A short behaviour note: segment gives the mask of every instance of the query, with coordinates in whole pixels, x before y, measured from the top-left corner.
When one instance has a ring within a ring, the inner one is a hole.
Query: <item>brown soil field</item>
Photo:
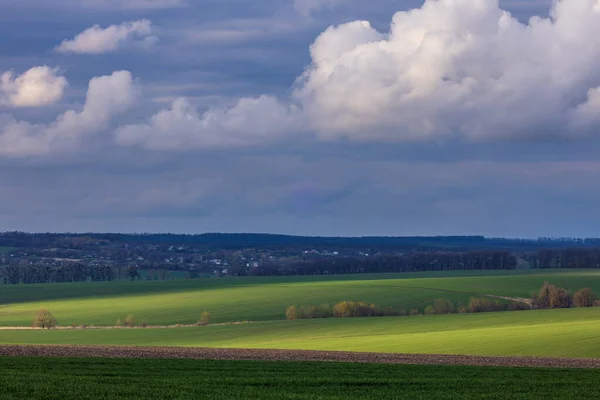
[[[283,350],[241,349],[162,347],[78,346],[74,345],[56,346],[34,346],[0,345],[0,356],[45,357],[86,357],[109,358],[148,358],[181,359],[236,360],[291,361],[315,361],[393,364],[448,365],[526,367],[577,368],[600,368],[600,359],[586,359],[535,357],[493,357],[458,355],[432,355],[348,352]]]

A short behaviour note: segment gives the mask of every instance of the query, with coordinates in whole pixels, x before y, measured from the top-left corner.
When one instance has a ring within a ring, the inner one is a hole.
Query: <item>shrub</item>
[[[285,315],[286,313],[286,319],[291,320],[297,320],[298,318],[298,311],[296,307],[294,306],[289,306],[286,310]]]
[[[333,310],[333,317],[369,317],[376,316],[378,313],[377,307],[375,305],[362,302],[343,301],[334,305]]]
[[[304,318],[308,319],[312,319],[316,318],[318,311],[316,306],[308,306],[304,307],[301,308],[303,308],[303,312]]]
[[[379,315],[382,316],[403,316],[407,315],[406,310],[403,309],[399,311],[397,311],[390,307],[385,307],[387,308],[381,309],[379,311]]]
[[[338,303],[333,306],[333,316],[336,317],[350,317],[352,312],[351,308],[350,303],[349,301],[343,301]]]
[[[538,294],[534,294],[532,297],[532,303],[535,308],[541,309],[545,309],[550,307],[550,291],[552,290],[553,286],[546,281],[540,290]]]
[[[323,304],[320,306],[316,307],[316,318],[328,318],[332,316],[332,312],[331,307],[327,304]]]
[[[448,314],[455,313],[455,308],[453,304],[449,300],[441,299],[436,299],[433,304],[433,307],[436,314]]]
[[[366,307],[365,307],[363,311],[359,311],[359,315],[357,316],[364,317],[378,317],[382,316],[382,311],[374,304],[365,304]]]
[[[356,303],[355,313],[356,315],[354,316],[363,317],[370,317],[379,316],[379,311],[375,304],[369,304],[362,302],[358,302],[360,303]]]
[[[421,315],[420,311],[417,309],[413,308],[412,310],[411,308],[410,315],[413,316]]]
[[[36,314],[33,323],[33,327],[36,327],[44,329],[50,329],[56,327],[57,323],[56,319],[54,317],[49,310],[45,309],[40,309]]]
[[[458,308],[457,311],[459,313],[464,314],[462,313],[467,313],[467,308],[463,306],[462,306]]]
[[[298,319],[306,319],[307,317],[307,308],[304,306],[300,306],[302,307],[299,307],[297,312],[298,314]]]
[[[211,319],[211,316],[209,312],[205,311],[201,314],[200,320],[198,321],[198,325],[205,326],[209,324]]]
[[[569,308],[572,304],[572,299],[568,291],[564,289],[555,286],[547,282],[545,282],[538,294],[532,297],[532,303],[534,307],[539,309],[554,308]]]
[[[143,328],[144,328],[148,327],[148,323],[146,321],[142,321],[139,326]]]
[[[594,305],[597,300],[597,294],[592,291],[592,290],[588,288],[584,288],[574,294],[573,299],[573,303],[575,307],[590,307],[594,306]]]
[[[527,304],[520,302],[513,302],[508,305],[508,310],[511,311],[519,311],[526,310],[530,309],[530,306]]]
[[[336,318],[359,317],[394,316],[406,315],[406,311],[399,312],[395,311],[390,307],[383,309],[379,309],[376,305],[363,302],[346,301],[342,301],[331,307],[327,304],[316,306],[289,306],[286,310],[286,319],[290,320],[301,319],[324,318],[336,317]]]
[[[471,298],[467,307],[468,312],[473,313],[485,312],[489,312],[504,311],[506,308],[506,306],[497,300],[493,300],[486,298]]]
[[[133,315],[129,315],[124,319],[123,323],[125,327],[131,328],[135,327],[135,320]]]
[[[436,314],[436,310],[435,309],[432,305],[429,305],[425,307],[424,312],[425,315],[432,315]]]
[[[570,308],[572,305],[572,298],[570,294],[567,290],[560,288],[556,287],[551,291],[550,298],[550,308]]]

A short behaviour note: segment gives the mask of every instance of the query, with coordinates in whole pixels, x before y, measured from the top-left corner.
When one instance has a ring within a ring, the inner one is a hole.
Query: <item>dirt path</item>
[[[489,294],[474,292],[470,292],[451,290],[435,288],[431,288],[415,286],[408,286],[394,285],[394,287],[404,288],[409,289],[419,289],[437,292],[446,293],[451,293],[467,295],[474,296],[487,297],[491,298],[507,300],[528,305],[530,308],[532,305],[532,300],[527,298],[517,297],[511,297]]]
[[[128,347],[94,346],[36,346],[0,345],[0,356],[38,357],[71,357],[132,358],[193,359],[224,360],[304,361],[352,362],[361,363],[437,365],[505,366],[510,367],[590,368],[600,368],[600,359],[582,359],[539,357],[494,357],[455,355],[436,355],[373,353],[341,352],[323,351],[239,349],[163,347]]]

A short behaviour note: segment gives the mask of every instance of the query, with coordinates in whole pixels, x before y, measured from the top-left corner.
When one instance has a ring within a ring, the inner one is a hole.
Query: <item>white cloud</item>
[[[66,78],[57,75],[59,69],[46,66],[33,67],[19,76],[14,76],[14,72],[6,72],[0,75],[0,104],[3,104],[16,107],[37,107],[50,105],[59,101],[62,97],[65,89],[68,84]]]
[[[126,71],[118,71],[109,76],[95,77],[89,83],[85,104],[81,111],[69,110],[57,117],[55,121],[49,124],[32,124],[28,122],[18,121],[11,117],[0,117],[0,155],[12,157],[19,157],[41,155],[57,151],[74,150],[84,137],[107,128],[108,123],[116,116],[128,110],[135,100],[137,93],[131,74]]]
[[[144,46],[150,45],[157,41],[157,37],[151,35],[152,31],[151,22],[147,20],[140,20],[138,21],[125,22],[119,25],[112,25],[105,28],[95,25],[79,34],[72,40],[65,40],[55,49],[59,52],[64,53],[91,54],[99,54],[108,53],[116,51],[121,47],[127,44],[140,44]]]
[[[561,0],[554,5],[549,18],[534,17],[525,25],[514,18],[493,0],[427,0],[421,8],[395,14],[389,33],[378,32],[367,21],[357,21],[330,28],[320,35],[311,46],[312,63],[297,81],[291,98],[282,103],[269,96],[242,100],[231,109],[211,109],[201,116],[184,100],[177,100],[171,108],[154,115],[148,124],[127,126],[117,132],[118,142],[122,145],[159,149],[181,149],[252,145],[278,139],[292,133],[311,131],[324,140],[343,138],[360,141],[392,142],[454,139],[477,140],[553,137],[579,137],[600,129],[600,70],[600,0]]]
[[[600,87],[594,89],[590,89],[588,93],[587,100],[572,111],[571,118],[570,117],[571,128],[573,132],[578,132],[582,134],[593,134],[595,129],[600,128]]]
[[[311,48],[312,64],[298,83],[294,98],[303,105],[307,119],[322,138],[347,137],[358,140],[397,141],[434,139],[462,135],[472,140],[513,137],[531,137],[580,133],[571,131],[580,125],[573,118],[587,118],[587,132],[599,110],[595,92],[587,93],[600,84],[600,0],[561,0],[554,5],[549,18],[533,17],[528,24],[522,24],[500,8],[495,0],[427,0],[421,8],[395,14],[388,34],[378,32],[366,22],[354,22],[331,28],[319,36]]]
[[[285,136],[292,131],[297,132],[300,128],[296,107],[282,105],[276,98],[269,96],[263,96],[256,98],[242,98],[231,108],[212,108],[201,114],[185,99],[181,98],[174,101],[169,109],[162,110],[155,114],[147,124],[123,126],[116,133],[118,143],[125,146],[136,146],[156,150],[199,149],[254,145],[269,142]]]

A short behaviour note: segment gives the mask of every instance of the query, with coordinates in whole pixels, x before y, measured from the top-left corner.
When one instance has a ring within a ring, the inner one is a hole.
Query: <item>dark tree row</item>
[[[585,239],[573,238],[508,239],[504,238],[488,238],[481,236],[384,237],[317,237],[262,234],[228,234],[210,233],[189,235],[179,234],[138,234],[92,233],[79,234],[69,233],[46,233],[0,232],[0,247],[35,248],[93,248],[106,245],[142,244],[165,245],[183,245],[201,248],[238,249],[249,248],[300,248],[304,247],[327,248],[336,248],[389,249],[419,251],[443,250],[452,249],[459,251],[492,250],[516,250],[529,251],[544,248],[591,247],[600,245],[600,239],[594,238]]]
[[[516,257],[507,252],[497,251],[488,251],[484,252],[452,253],[433,252],[429,253],[414,253],[392,256],[387,255],[367,257],[327,258],[293,263],[286,266],[282,266],[275,264],[266,264],[251,272],[256,275],[311,275],[334,274],[375,273],[411,272],[432,271],[461,270],[485,270],[516,269],[517,263]]]
[[[532,268],[548,269],[553,268],[600,268],[600,248],[593,248],[589,249],[581,248],[569,248],[571,249],[549,250],[542,250],[526,256],[526,258]]]
[[[118,271],[114,268],[110,266],[87,266],[78,263],[74,263],[56,267],[40,265],[9,265],[0,271],[0,276],[4,284],[25,284],[48,283],[75,282],[96,281],[112,281],[118,278]]]

